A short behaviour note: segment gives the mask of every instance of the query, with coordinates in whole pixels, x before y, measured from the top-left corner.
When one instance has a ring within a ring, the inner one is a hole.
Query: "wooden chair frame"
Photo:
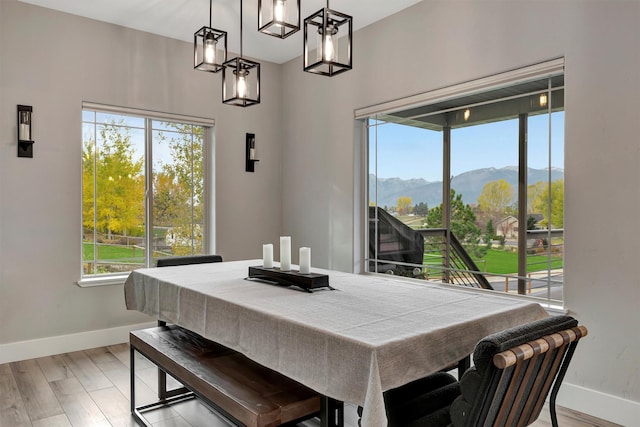
[[[473,425],[478,426],[526,426],[534,422],[539,416],[547,396],[551,390],[549,405],[553,427],[558,427],[555,405],[557,394],[579,339],[587,335],[588,331],[584,326],[579,326],[558,332],[496,354],[493,359],[494,370],[489,389],[495,391],[484,402],[476,419],[484,420]]]

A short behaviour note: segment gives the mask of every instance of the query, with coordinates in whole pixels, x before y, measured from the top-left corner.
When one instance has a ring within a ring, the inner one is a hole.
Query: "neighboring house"
[[[496,223],[495,228],[497,236],[503,236],[506,238],[512,238],[517,237],[518,231],[518,219],[510,214]]]

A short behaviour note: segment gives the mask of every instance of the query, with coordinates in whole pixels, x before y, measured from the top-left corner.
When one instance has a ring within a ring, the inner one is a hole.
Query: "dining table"
[[[124,285],[126,308],[148,314],[155,319],[175,324],[239,352],[261,364],[299,382],[323,395],[340,402],[349,402],[363,407],[362,426],[387,426],[383,392],[447,368],[472,353],[476,345],[484,336],[549,316],[537,302],[505,296],[491,291],[474,291],[434,282],[415,280],[384,274],[358,274],[313,268],[312,274],[326,275],[330,286],[307,292],[295,286],[285,286],[272,282],[248,278],[249,267],[262,266],[262,259],[132,270]]]

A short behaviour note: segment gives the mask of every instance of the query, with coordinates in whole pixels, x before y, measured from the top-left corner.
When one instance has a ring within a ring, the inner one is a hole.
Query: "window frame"
[[[369,224],[370,220],[368,212],[370,191],[368,178],[371,161],[370,156],[378,156],[377,149],[375,154],[370,152],[371,142],[369,138],[369,129],[374,126],[377,133],[377,124],[371,125],[370,122],[377,122],[380,115],[396,113],[445,101],[486,92],[536,80],[548,78],[564,74],[564,58],[558,58],[549,61],[471,81],[432,91],[355,110],[355,118],[362,130],[361,170],[360,176],[362,196],[357,199],[362,211],[358,220],[362,224],[358,246],[361,252],[358,261],[362,265],[361,271],[379,274],[368,270],[371,261],[380,263],[380,259],[370,259],[369,254]],[[539,300],[543,303],[556,308],[562,308],[557,306],[558,300],[522,295],[515,295],[515,297]],[[451,158],[446,155],[443,163],[444,175],[450,176],[447,170],[451,165]],[[443,210],[448,208],[449,197],[444,197],[443,204]],[[559,89],[548,87],[548,93]],[[522,167],[522,157],[520,157],[518,167]],[[549,107],[549,120],[551,120],[551,107]],[[443,283],[444,286],[460,286]],[[485,292],[485,290],[472,289],[474,291]],[[514,296],[502,293],[496,295]],[[526,228],[521,234],[526,234]],[[549,123],[549,135],[551,126]],[[443,196],[446,194],[443,188]],[[565,90],[563,85],[560,89]],[[375,143],[377,148],[377,139]],[[548,185],[551,186],[551,180]]]
[[[151,247],[153,234],[149,232],[153,224],[153,193],[152,189],[153,181],[153,121],[164,121],[203,127],[204,131],[203,144],[203,192],[204,196],[203,217],[204,234],[203,239],[203,253],[208,254],[215,253],[215,175],[214,170],[215,136],[214,132],[215,120],[210,118],[191,116],[125,107],[121,107],[90,102],[82,102],[81,112],[89,111],[99,113],[126,115],[144,119],[145,124],[144,137],[144,172],[145,188],[144,193],[145,247]],[[80,279],[75,283],[80,287],[90,287],[123,284],[130,272],[104,273],[85,275],[83,269],[83,245],[81,237],[80,242],[80,258],[79,269]],[[141,268],[153,267],[152,263],[153,259],[152,252],[145,250],[145,263]],[[83,210],[82,179],[81,175],[80,212],[80,236],[83,234],[82,214]],[[85,136],[81,135],[81,147]]]

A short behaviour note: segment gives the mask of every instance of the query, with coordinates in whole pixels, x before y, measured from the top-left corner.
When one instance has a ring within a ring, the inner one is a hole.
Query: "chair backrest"
[[[191,256],[185,256],[171,257],[159,258],[157,261],[157,267],[164,267],[184,265],[206,263],[210,263],[223,262],[222,256],[218,255],[193,255]]]
[[[474,353],[474,367],[464,374],[460,382],[462,393],[450,406],[451,424],[456,427],[497,426],[517,427],[530,425],[538,418],[546,398],[553,385],[552,398],[553,402],[579,339],[587,335],[587,329],[570,316],[556,316],[507,330],[487,337],[478,344]],[[551,418],[555,418],[555,411],[553,406]]]

